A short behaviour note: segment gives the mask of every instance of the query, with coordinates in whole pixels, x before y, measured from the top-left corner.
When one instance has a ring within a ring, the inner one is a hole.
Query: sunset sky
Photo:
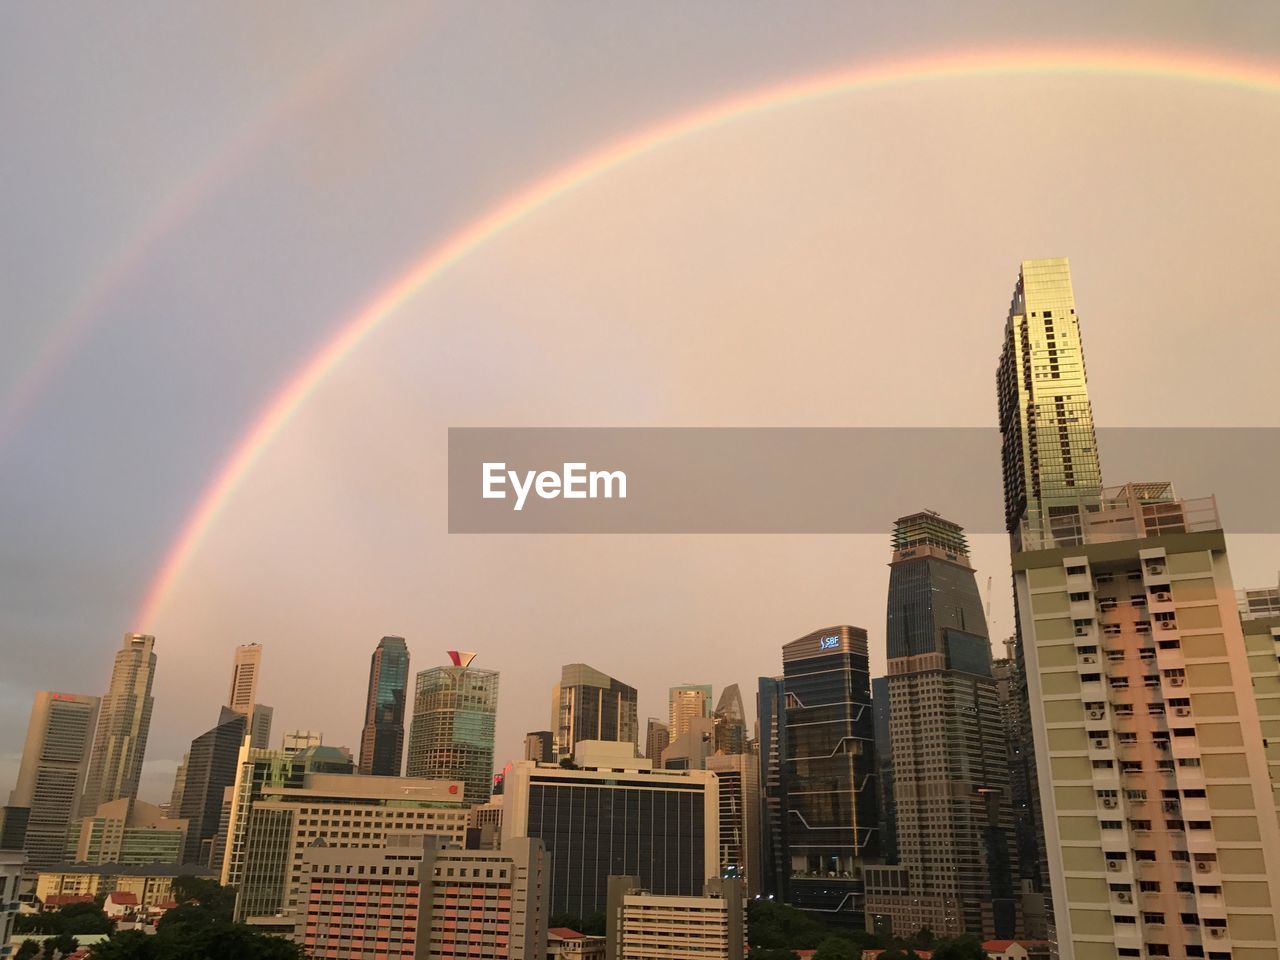
[[[449,536],[445,511],[446,429],[452,426],[993,426],[994,376],[1006,311],[1021,258],[1069,256],[1099,426],[1277,426],[1275,265],[1280,259],[1280,17],[1273,3],[912,4],[703,2],[696,4],[31,4],[6,6],[0,31],[0,317],[0,800],[12,784],[35,689],[102,694],[122,633],[155,633],[158,667],[143,798],[166,799],[181,752],[217,719],[237,643],[265,644],[261,700],[275,707],[275,729],[323,729],[327,743],[356,747],[370,652],[384,633],[407,637],[415,672],[462,648],[501,673],[497,765],[518,757],[524,732],[548,726],[549,691],[562,663],[584,661],[641,689],[641,717],[664,716],[669,685],[739,682],[752,714],[756,676],[779,672],[781,644],[828,624],[863,625],[882,666],[889,527],[882,536]],[[973,539],[980,584],[993,580],[993,638],[1011,633],[1007,542],[990,534]],[[1275,584],[1280,536],[1231,537],[1236,585]],[[313,363],[360,316],[372,319],[358,343]],[[995,478],[957,476],[937,463],[938,489]],[[316,374],[285,410],[279,401],[309,368]],[[851,476],[850,488],[891,485],[892,477]],[[449,250],[421,284],[402,281]]]

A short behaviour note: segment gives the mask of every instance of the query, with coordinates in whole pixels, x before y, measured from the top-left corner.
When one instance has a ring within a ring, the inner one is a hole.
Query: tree
[[[78,940],[65,932],[54,937],[44,940],[43,955],[46,960],[54,960],[59,957],[64,958],[75,952],[78,947]]]
[[[603,912],[597,911],[582,918],[581,925],[578,929],[579,932],[592,936],[602,936],[606,935],[606,929],[607,919]]]
[[[750,950],[750,960],[798,960],[796,953],[790,949],[778,948],[764,948]]]
[[[910,946],[917,949],[921,949],[930,950],[937,942],[937,938],[929,927],[921,927],[909,940]]]
[[[766,900],[750,900],[748,906],[748,942],[753,952],[765,949],[779,949],[802,950],[816,949],[821,942],[836,933],[810,915],[781,902]]]
[[[936,946],[933,952],[933,960],[988,960],[988,955],[984,949],[979,938],[970,934],[966,934],[956,938],[940,941]]]
[[[830,936],[820,942],[815,952],[813,960],[860,960],[861,952],[850,938],[835,936]]]
[[[34,960],[41,952],[41,946],[36,940],[30,939],[25,939],[14,954],[14,960]]]
[[[180,876],[173,879],[172,894],[175,901],[180,905],[195,905],[203,908],[217,918],[231,920],[234,912],[236,890],[233,886],[224,887],[215,879],[191,876]]]

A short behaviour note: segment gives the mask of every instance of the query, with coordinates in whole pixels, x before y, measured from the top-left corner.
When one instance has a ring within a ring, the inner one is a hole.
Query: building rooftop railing
[[[1102,490],[1100,497],[1080,501],[1075,505],[1057,505],[1050,507],[1047,515],[1024,518],[1020,527],[1021,551],[1045,550],[1148,538],[1174,534],[1215,531],[1222,528],[1215,496],[1192,499],[1177,499],[1171,484],[1161,483],[1132,483]]]

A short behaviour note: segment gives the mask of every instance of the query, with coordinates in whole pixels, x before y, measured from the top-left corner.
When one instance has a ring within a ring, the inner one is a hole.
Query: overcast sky
[[[416,671],[462,647],[503,673],[497,763],[517,757],[523,731],[547,727],[549,690],[561,663],[583,660],[641,689],[641,716],[665,715],[665,688],[681,682],[740,683],[752,713],[756,676],[779,671],[781,643],[835,622],[866,626],[881,664],[888,535],[833,537],[450,537],[445,530],[445,430],[458,425],[993,425],[994,367],[1020,258],[1071,257],[1097,421],[1104,425],[1276,425],[1274,265],[1280,257],[1280,96],[1183,79],[1073,74],[926,81],[847,93],[740,119],[639,158],[552,203],[474,252],[408,303],[327,379],[256,463],[151,624],[131,621],[198,494],[290,373],[399,271],[515,190],[611,140],[701,106],[817,73],[930,53],[1051,45],[1188,50],[1280,70],[1280,14],[1273,3],[1162,3],[672,4],[8,4],[0,16],[0,319],[0,795],[11,786],[35,689],[102,693],[121,634],[140,626],[157,635],[158,677],[144,797],[165,799],[182,749],[216,720],[237,642],[265,644],[262,699],[276,707],[276,728],[323,729],[328,743],[356,745],[370,653],[383,633],[407,636]],[[998,536],[974,539],[980,583],[993,579],[993,637],[1010,631],[1007,548]],[[1277,537],[1233,537],[1235,578],[1252,586],[1276,582]],[[938,463],[938,487],[997,479],[955,476]]]

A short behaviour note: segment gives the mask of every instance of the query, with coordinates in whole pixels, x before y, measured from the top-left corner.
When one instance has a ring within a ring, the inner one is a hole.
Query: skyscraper
[[[760,889],[770,896],[785,897],[789,862],[786,851],[781,761],[786,752],[785,697],[783,680],[779,677],[760,677],[758,681],[757,704],[757,724],[759,747],[759,777],[761,792],[761,844],[762,858],[759,871]]]
[[[558,756],[571,756],[578,742],[585,740],[627,742],[638,748],[638,730],[637,690],[583,663],[576,663],[563,666],[561,680],[553,692],[553,730],[556,735],[556,751]]]
[[[513,766],[507,778],[502,825],[503,843],[515,836],[541,839],[550,854],[550,912],[586,916],[605,909],[610,874],[638,875],[647,889],[660,894],[695,895],[718,868],[719,783],[714,775],[702,770],[654,771],[647,759],[635,758],[633,745],[621,742],[582,741],[572,769],[523,761]]]
[[[741,755],[747,752],[747,732],[744,705],[739,687],[734,682],[723,689],[715,710],[712,715],[713,723],[713,752],[719,755]]]
[[[258,643],[250,643],[237,646],[234,656],[233,672],[226,706],[248,717],[257,701],[257,685],[261,662],[262,646]]]
[[[1021,519],[1049,520],[1060,535],[1068,536],[1085,504],[1098,500],[1103,486],[1080,332],[1067,258],[1023,261],[1011,301],[997,375],[998,408],[1002,447],[1006,527],[1016,537]]]
[[[1053,901],[1058,956],[1065,960],[1105,957],[1273,957],[1280,955],[1275,918],[1280,886],[1280,836],[1249,657],[1234,597],[1224,538],[1213,499],[1179,501],[1168,483],[1145,483],[1104,490],[1100,502],[1081,512],[1080,528],[1062,532],[1051,517],[1024,521],[1013,565]]]
[[[539,762],[552,762],[554,758],[554,737],[551,731],[534,731],[526,734],[524,755],[523,759]]]
[[[388,636],[381,639],[372,656],[358,768],[361,775],[400,776],[403,756],[406,694],[409,672],[409,654],[404,638]]]
[[[655,718],[649,718],[647,722],[645,756],[653,762],[655,768],[661,768],[661,761],[662,753],[670,743],[670,737],[669,726]]]
[[[1082,516],[1101,496],[1102,479],[1080,329],[1067,259],[1023,260],[1006,319],[1003,344],[996,376],[998,416],[1002,440],[1002,468],[1006,527],[1015,553],[1019,548],[1023,519],[1048,522],[1065,543],[1078,534]],[[1015,660],[1012,676],[1020,685],[1014,696],[1021,715],[1017,727],[1025,738],[1014,750],[1029,779],[1036,780],[1037,750],[1032,734],[1020,610],[1015,601]],[[1039,851],[1033,863],[1021,861],[1021,876],[1039,891],[1047,891],[1048,867],[1039,791],[1031,790],[1027,814]]]
[[[813,632],[783,646],[783,701],[778,722],[786,727],[779,759],[780,793],[786,863],[782,865],[782,898],[797,908],[818,912],[833,923],[861,927],[864,922],[862,866],[879,855],[876,767],[866,631],[856,627],[836,626]]]
[[[56,864],[64,859],[65,840],[69,826],[78,812],[77,806],[84,786],[99,708],[99,697],[40,690],[35,697],[16,784],[10,796],[10,807],[28,808],[24,846],[29,870]]]
[[[80,816],[94,816],[101,805],[122,797],[136,799],[149,730],[153,704],[151,692],[156,664],[155,638],[146,634],[125,634],[122,647],[116,655],[108,691],[101,701],[94,743],[79,810]]]
[[[187,821],[187,831],[182,861],[220,868],[221,862],[211,864],[213,841],[218,831],[225,790],[235,783],[238,753],[246,735],[247,718],[241,713],[223,706],[217,725],[192,741],[187,757],[181,807],[174,815]]]
[[[706,758],[705,768],[717,775],[719,800],[720,876],[738,878],[744,881],[749,895],[754,896],[761,892],[760,872],[762,859],[759,766],[758,757],[751,753],[714,755]]]
[[[675,740],[688,732],[690,721],[709,717],[711,712],[712,686],[688,684],[670,688],[669,693],[669,727],[671,739]]]
[[[495,724],[499,685],[499,672],[470,666],[476,654],[450,651],[452,665],[434,667],[418,673],[406,768],[406,776],[440,780],[462,780],[465,784],[465,801],[470,804],[484,803],[492,795]]]
[[[887,630],[889,722],[898,863],[905,871],[882,893],[867,883],[867,912],[878,920],[875,927],[905,936],[925,926],[938,935],[981,934],[985,940],[1017,936],[1015,885],[1010,847],[1013,829],[1007,749],[983,608],[962,527],[929,510],[900,518],[895,525],[887,607]]]

